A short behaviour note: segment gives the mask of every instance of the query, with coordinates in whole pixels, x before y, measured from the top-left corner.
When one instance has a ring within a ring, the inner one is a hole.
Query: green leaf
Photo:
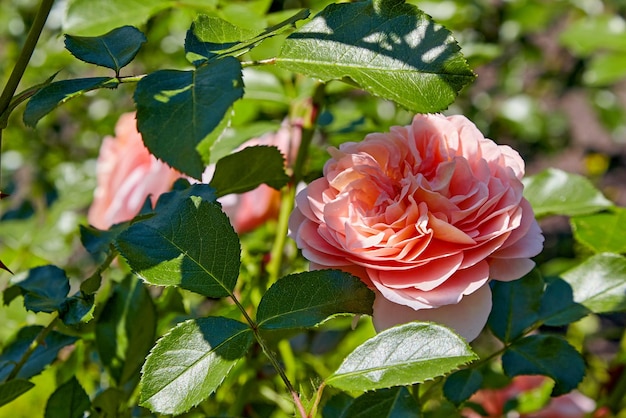
[[[143,33],[137,29],[131,26],[124,26],[97,37],[88,37],[65,35],[65,46],[75,57],[83,61],[115,70],[117,76],[122,68],[132,61],[141,47],[147,40]]]
[[[284,157],[277,147],[271,146],[250,146],[240,151],[224,157],[217,162],[214,175],[209,184],[214,187],[218,196],[222,196],[232,193],[243,193],[254,189],[263,183],[277,190],[287,184],[289,180],[284,168],[285,164]]]
[[[336,270],[318,270],[285,276],[276,282],[269,288],[260,301],[257,313],[257,322],[260,329],[275,329],[306,328],[313,327],[321,323],[331,316],[339,314],[372,314],[372,306],[375,294],[357,278],[347,273]]]
[[[594,255],[576,267],[562,274],[562,278],[572,286],[574,301],[581,304],[594,313],[606,313],[626,310],[626,258],[615,254],[606,253]]]
[[[218,126],[227,111],[235,101],[243,96],[243,83],[241,71],[241,65],[236,58],[226,57],[202,66],[193,71],[162,70],[149,74],[138,83],[134,97],[137,107],[137,125],[145,144],[151,152],[174,168],[195,178],[200,179],[204,170],[204,163],[196,148],[200,142]]]
[[[55,360],[60,349],[75,342],[78,338],[58,333],[60,332],[52,331],[45,337],[43,344],[39,344],[18,372],[16,377],[22,379],[28,379],[40,373],[44,368]],[[28,326],[20,329],[15,337],[9,344],[5,346],[0,357],[0,381],[5,380],[42,330],[43,326]]]
[[[470,398],[474,393],[480,389],[483,381],[483,377],[481,372],[473,368],[460,370],[447,377],[443,387],[443,391],[446,398],[455,404],[458,405]]]
[[[172,331],[159,340],[147,359],[142,371],[140,405],[163,414],[180,414],[201,402],[214,392],[238,360],[243,357],[252,343],[253,337],[251,329],[243,323],[223,317],[208,317],[195,320],[189,320],[176,326]]]
[[[330,398],[324,405],[322,412],[322,418],[345,418],[345,412],[350,405],[354,402],[354,398],[353,398],[344,392],[340,392]]]
[[[98,319],[95,330],[96,346],[102,362],[118,385],[122,386],[136,376],[154,343],[157,317],[155,306],[150,295],[141,282],[131,277],[127,278],[115,287],[111,296],[107,301]]]
[[[84,412],[90,410],[91,404],[88,396],[74,375],[70,380],[57,388],[48,400],[45,410],[44,418],[79,418],[84,416]]]
[[[275,132],[280,128],[280,124],[275,122],[262,121],[262,122],[249,123],[244,126],[235,128],[226,128],[223,132],[214,142],[210,144],[210,149],[209,158],[204,160],[214,164],[222,158],[230,154],[239,146],[251,138],[257,138],[269,132]],[[246,86],[246,98],[248,98],[250,92],[248,83]]]
[[[121,410],[126,410],[127,406],[127,395],[122,391],[114,387],[110,387],[98,393],[92,402],[92,408],[99,413],[98,417],[106,418],[111,417],[127,418],[129,416],[123,414]]]
[[[535,269],[521,279],[508,282],[496,281],[491,282],[493,306],[487,323],[495,336],[504,342],[509,342],[522,335],[526,329],[537,321],[544,284],[541,274]]]
[[[93,77],[59,81],[51,83],[40,90],[31,97],[26,106],[23,117],[24,123],[31,127],[35,127],[38,121],[57,107],[62,104],[89,91],[101,88],[115,88],[120,83],[116,78],[104,77]]]
[[[604,197],[601,192],[596,189],[589,180],[582,176],[572,174],[556,169],[550,168],[538,174],[524,179],[525,188],[524,195],[532,205],[536,218],[548,215],[560,215],[573,216],[594,213],[612,207],[613,203]]]
[[[326,81],[348,79],[373,94],[394,101],[415,112],[436,112],[446,109],[453,101],[461,88],[476,78],[461,53],[459,47],[448,30],[432,21],[428,16],[415,7],[400,0],[375,0],[364,2],[331,4],[309,22],[287,38],[276,62],[281,67]]]
[[[81,243],[85,248],[94,258],[98,259],[110,252],[112,244],[113,244],[117,236],[122,231],[129,225],[125,222],[111,226],[108,230],[100,230],[91,226],[80,225],[80,235]]]
[[[26,309],[35,312],[44,312],[51,313],[60,309],[65,301],[70,288],[69,280],[66,275],[65,271],[53,265],[47,265],[34,268],[29,271],[27,277],[22,281],[15,284],[14,286],[19,288],[24,298],[24,305]]]
[[[66,299],[60,310],[60,317],[65,325],[71,326],[79,324],[82,322],[87,322],[93,318],[93,312],[95,300],[95,294],[89,294],[79,291],[71,297]]]
[[[220,51],[230,48],[242,41],[254,37],[257,32],[239,27],[217,16],[199,15],[194,21],[185,38],[185,50],[190,61],[195,64],[205,61],[218,55]]]
[[[447,328],[437,324],[412,322],[385,330],[359,346],[345,358],[339,369],[325,380],[328,385],[344,390],[366,391],[395,386],[408,385],[422,382],[445,374],[457,367],[478,358],[472,351],[466,341]]]
[[[544,293],[541,300],[541,306],[539,314],[540,319],[545,325],[552,326],[563,326],[578,320],[587,315],[590,311],[582,305],[574,301],[572,287],[566,282],[559,278],[553,278],[548,282]]]
[[[502,358],[502,363],[505,373],[510,377],[521,375],[534,375],[538,374],[548,376],[556,382],[552,392],[552,396],[558,396],[573,390],[581,381],[585,373],[584,361],[579,353],[563,339],[559,337],[546,335],[530,335],[516,342],[505,352]]]
[[[626,53],[626,31],[620,22],[610,22],[618,17],[608,14],[602,14],[577,20],[560,33],[560,40],[562,44],[570,49],[576,54],[583,57],[588,56],[599,51],[610,50]],[[617,27],[614,23],[618,23]]]
[[[341,418],[391,417],[416,418],[420,417],[420,407],[406,387],[396,387],[366,393],[355,399],[346,410]]]
[[[170,0],[70,0],[63,27],[64,32],[83,35],[96,35],[101,34],[123,25],[140,26],[157,13],[172,6],[174,2]]]
[[[178,286],[209,297],[217,298],[231,295],[239,274],[240,256],[240,245],[239,240],[228,218],[222,211],[219,205],[202,200],[198,197],[186,197],[187,190],[167,196],[167,201],[158,200],[157,205],[157,215],[132,225],[118,236],[117,247],[132,268],[142,279],[151,284],[165,286]]]
[[[190,61],[196,65],[204,61],[210,60],[216,57],[233,56],[239,56],[247,52],[268,38],[281,33],[290,28],[295,26],[295,22],[306,18],[310,15],[308,10],[301,10],[294,15],[275,25],[267,28],[261,32],[244,29],[218,17],[202,15],[194,22],[185,39],[185,50]]]
[[[574,236],[577,240],[596,253],[609,252],[620,254],[626,253],[626,208],[616,207],[611,212],[582,216],[574,217],[570,219]]]
[[[32,382],[22,379],[14,379],[0,384],[0,407],[12,401],[28,391],[35,386]]]
[[[626,77],[626,53],[621,51],[596,56],[591,59],[587,69],[583,75],[583,80],[587,85],[596,86],[607,86],[617,82]]]

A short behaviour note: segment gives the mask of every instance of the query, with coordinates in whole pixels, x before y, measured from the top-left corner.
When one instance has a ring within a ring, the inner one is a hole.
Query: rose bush
[[[153,206],[159,195],[170,190],[174,182],[183,175],[152,155],[144,145],[141,136],[136,127],[135,113],[126,113],[119,118],[115,129],[116,137],[104,137],[96,167],[97,187],[94,193],[94,199],[88,211],[88,222],[98,229],[106,229],[114,224],[132,219],[140,210],[146,198],[150,197]],[[280,192],[263,184],[252,191],[238,195],[228,195],[219,199],[225,212],[229,217],[237,233],[248,232],[270,219],[277,218],[280,204]],[[301,130],[298,124],[285,121],[276,133],[271,133],[246,141],[239,149],[255,145],[277,146],[287,158],[288,165],[295,160],[300,140]],[[212,177],[215,166],[210,165],[203,175],[203,182],[208,183]]]
[[[468,340],[474,339],[484,326],[491,309],[490,279],[507,281],[517,279],[530,271],[535,264],[530,259],[542,250],[543,238],[528,201],[522,196],[523,188],[524,163],[519,154],[507,146],[500,146],[483,136],[473,123],[463,116],[417,115],[408,127],[391,127],[390,133],[371,133],[360,143],[344,143],[338,149],[330,148],[331,159],[324,166],[323,177],[312,182],[297,195],[295,208],[290,218],[290,234],[309,261],[311,269],[338,268],[356,275],[376,292],[374,307],[374,325],[378,330],[413,320],[430,320],[450,325]]]

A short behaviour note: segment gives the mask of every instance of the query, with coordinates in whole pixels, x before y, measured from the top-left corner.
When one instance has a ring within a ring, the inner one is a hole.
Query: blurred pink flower
[[[484,327],[491,308],[491,295],[488,279],[515,280],[529,272],[535,264],[529,258],[541,252],[543,239],[530,205],[522,195],[523,187],[524,163],[517,152],[507,146],[499,146],[482,135],[475,125],[463,116],[417,115],[410,126],[392,126],[390,133],[371,133],[360,143],[345,143],[329,150],[332,158],[325,164],[323,177],[312,182],[297,195],[295,208],[290,219],[290,233],[309,261],[311,269],[338,268],[356,275],[377,292],[374,307],[374,324],[378,330],[414,320],[433,321],[449,325],[468,340],[474,339]]]
[[[525,375],[514,377],[510,385],[500,389],[483,389],[474,394],[469,400],[480,405],[487,411],[487,418],[499,418],[506,415],[504,410],[507,402],[516,398],[525,392],[538,388],[547,382],[547,378],[543,376],[534,376]],[[558,397],[552,398],[548,404],[540,410],[535,412],[518,415],[524,418],[582,418],[595,409],[595,402],[579,392],[575,391]],[[485,417],[468,408],[463,411],[463,417],[468,418],[482,418]]]
[[[146,198],[150,196],[153,206],[159,195],[170,190],[176,179],[180,178],[181,174],[153,156],[144,145],[140,134],[136,129],[135,113],[127,113],[120,116],[115,128],[115,137],[107,136],[102,143],[96,165],[97,185],[94,194],[94,199],[88,213],[88,220],[90,224],[99,229],[108,229],[111,225],[132,219],[140,210]]]
[[[175,181],[183,175],[152,155],[144,145],[141,136],[137,130],[134,112],[121,115],[115,129],[116,137],[106,137],[103,141],[97,163],[97,187],[94,193],[94,199],[88,213],[88,222],[98,229],[106,229],[114,224],[132,219],[140,210],[145,200],[149,195],[154,206],[160,194],[169,191]],[[270,219],[277,217],[280,204],[280,192],[264,184],[251,191],[240,195],[230,195],[220,198],[223,208],[238,233],[250,231]],[[245,142],[239,149],[254,145],[267,145],[276,146],[287,156],[288,164],[295,161],[301,135],[301,128],[296,124],[290,124],[285,120],[278,132],[268,134]],[[214,167],[209,165],[203,176],[203,181],[207,182],[211,180]]]

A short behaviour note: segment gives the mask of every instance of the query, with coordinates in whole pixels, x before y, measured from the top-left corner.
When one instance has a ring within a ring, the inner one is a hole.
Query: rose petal
[[[396,325],[413,321],[431,321],[449,326],[469,342],[477,337],[486,324],[492,306],[490,286],[485,285],[475,292],[463,298],[458,304],[448,305],[433,309],[423,309],[417,310],[391,302],[381,295],[377,293],[373,307],[373,321],[375,329],[379,332]]]

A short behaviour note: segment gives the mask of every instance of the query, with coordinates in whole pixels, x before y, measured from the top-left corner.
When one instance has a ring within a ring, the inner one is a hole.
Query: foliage
[[[53,2],[44,0],[38,8],[18,1],[0,16],[1,39],[0,73],[22,81],[23,91],[7,82],[0,98],[0,136],[3,154],[0,175],[0,268],[4,305],[0,313],[0,408],[0,414],[18,404],[26,416],[210,416],[409,416],[440,416],[472,406],[471,396],[482,388],[501,387],[518,375],[547,375],[553,397],[578,389],[596,400],[596,408],[626,417],[623,330],[620,326],[626,306],[626,241],[623,198],[609,180],[623,172],[623,153],[586,143],[583,172],[573,173],[554,167],[540,170],[541,158],[579,149],[574,129],[567,133],[561,112],[543,112],[550,99],[584,90],[584,113],[596,115],[608,142],[626,132],[626,112],[612,89],[626,78],[624,5],[606,5],[600,10],[586,10],[576,2],[492,2],[375,0],[352,2],[78,0],[68,0],[63,28],[43,24]],[[493,306],[485,332],[471,345],[445,325],[412,321],[375,334],[370,321],[375,293],[353,275],[337,270],[309,271],[287,236],[287,220],[299,181],[315,179],[324,167],[324,149],[410,120],[410,112],[464,112],[497,142],[514,143],[529,163],[524,193],[545,228],[546,247],[534,270],[518,281],[491,283]],[[109,133],[120,111],[134,108],[145,147],[186,178],[135,217],[102,231],[87,225],[85,214],[95,187],[94,162],[102,135]],[[263,184],[281,192],[279,217],[249,233],[236,233],[219,198],[251,191]],[[273,146],[238,147],[246,140],[275,130],[283,117],[296,122],[303,135],[294,163]],[[553,44],[566,58],[568,75],[553,60],[541,61],[539,34],[557,20],[565,26]],[[595,355],[592,342],[603,338],[615,353],[610,359]],[[22,23],[32,25],[39,50],[26,41]],[[566,218],[570,227],[552,233],[550,225]]]

